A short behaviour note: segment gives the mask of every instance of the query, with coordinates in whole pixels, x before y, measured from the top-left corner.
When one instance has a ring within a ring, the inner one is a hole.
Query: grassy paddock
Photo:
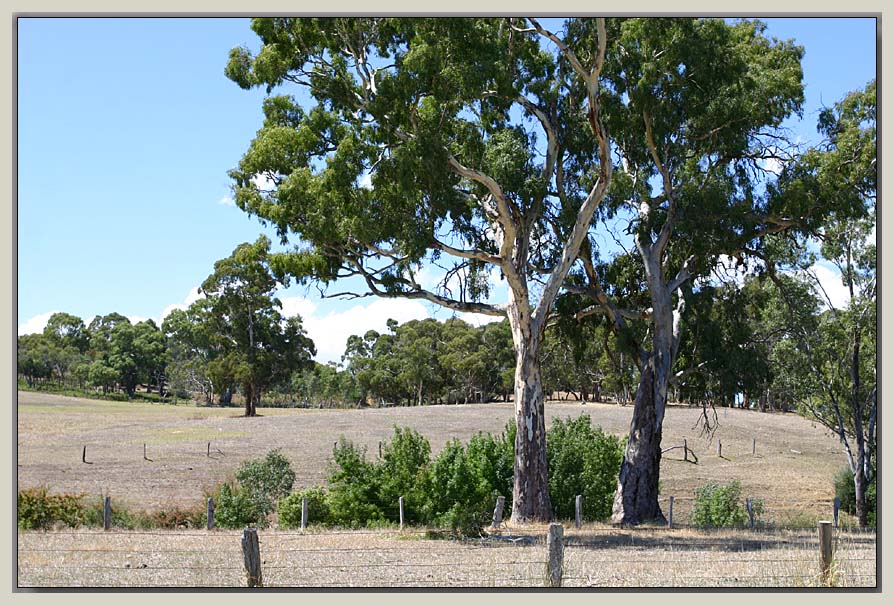
[[[435,455],[451,437],[467,440],[478,431],[498,433],[513,416],[512,403],[351,410],[261,408],[257,418],[243,418],[237,409],[158,405],[149,403],[100,401],[21,391],[18,396],[18,488],[46,486],[54,493],[85,493],[89,499],[109,495],[113,501],[134,510],[159,510],[175,506],[188,509],[204,505],[204,493],[231,476],[240,463],[277,447],[283,450],[296,473],[295,490],[324,483],[334,442],[342,435],[367,449],[367,457],[377,457],[379,442],[392,437],[394,425],[413,427],[430,440]],[[661,505],[667,513],[669,496],[675,496],[674,523],[687,524],[696,489],[708,482],[741,481],[743,496],[764,500],[764,523],[815,528],[816,519],[831,517],[834,474],[847,462],[836,439],[823,428],[793,414],[770,414],[734,409],[718,409],[719,425],[712,439],[700,435],[698,408],[670,407],[663,428],[663,446],[681,445],[686,438],[699,463],[683,460],[682,447],[666,452],[661,461]],[[586,414],[607,432],[622,436],[628,431],[632,407],[609,404],[550,402],[546,405],[547,421]],[[723,440],[723,458],[716,457],[716,439]],[[86,444],[88,465],[80,458]],[[752,456],[752,438],[757,440],[756,455]],[[143,443],[149,460],[143,460]]]
[[[533,540],[430,540],[420,531],[259,531],[264,585],[270,587],[542,587],[546,559],[545,528],[528,528],[510,533],[513,537],[528,536]],[[822,587],[818,566],[819,554],[816,530],[702,532],[685,529],[647,529],[625,530],[589,523],[580,530],[566,527],[564,587]],[[245,585],[239,531],[181,531],[111,532],[78,530],[53,532],[19,532],[19,586],[160,587],[236,587]],[[875,587],[875,534],[839,532],[835,539],[834,584],[841,587]]]

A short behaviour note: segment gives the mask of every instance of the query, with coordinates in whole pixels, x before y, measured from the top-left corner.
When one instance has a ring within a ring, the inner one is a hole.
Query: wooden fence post
[[[721,439],[718,439],[717,446],[717,456],[722,458],[722,444],[720,440]]]
[[[215,526],[214,515],[214,502],[213,498],[209,497],[207,501],[207,530],[213,530]]]
[[[502,518],[505,501],[505,496],[498,496],[493,514],[492,525],[493,528],[498,528],[502,522]]]
[[[833,517],[834,527],[838,528],[839,524],[840,498],[835,497],[833,503]]]
[[[749,497],[746,501],[746,507],[749,517],[750,529],[754,530],[754,516],[753,505],[752,501]]]
[[[673,514],[674,500],[674,496],[670,496],[669,501],[668,527],[671,528],[673,527]]]
[[[103,523],[104,527],[104,530],[109,530],[111,526],[111,509],[110,496],[106,496],[104,502],[104,519]]]
[[[256,528],[247,528],[243,530],[242,541],[242,547],[248,587],[259,587],[263,586],[258,536]]]
[[[577,495],[575,501],[575,525],[577,529],[580,529],[582,524],[582,495]]]
[[[306,529],[308,517],[308,505],[307,498],[302,498],[301,526],[301,529],[304,530]]]
[[[207,451],[206,456],[209,457],[210,457],[210,442],[208,442],[207,445]]]
[[[683,447],[684,449],[684,461],[688,461],[688,450],[687,439],[684,439]]]
[[[831,521],[818,521],[820,552],[820,557],[821,575],[823,584],[828,585],[831,583],[832,550],[832,532],[833,530]]]
[[[564,530],[562,525],[558,523],[550,523],[547,538],[548,555],[546,579],[545,585],[548,587],[561,587],[562,583],[563,569],[564,549],[563,536]]]
[[[404,520],[404,497],[400,496],[398,501],[399,507],[399,519],[400,529],[403,530]]]
[[[756,454],[756,438],[753,438],[752,441],[752,456],[755,456]]]

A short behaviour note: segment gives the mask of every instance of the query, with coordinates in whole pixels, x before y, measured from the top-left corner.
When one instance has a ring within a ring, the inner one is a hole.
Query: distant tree
[[[803,403],[810,415],[834,432],[840,439],[854,477],[857,517],[861,528],[868,524],[867,491],[875,480],[876,427],[878,418],[876,268],[876,247],[871,235],[876,223],[877,170],[876,83],[872,80],[864,89],[851,92],[842,101],[821,112],[818,129],[825,138],[823,145],[806,153],[783,173],[776,195],[789,203],[807,205],[831,199],[835,205],[824,230],[819,234],[821,256],[837,266],[848,295],[847,306],[837,309],[816,280],[820,292],[829,308],[819,318],[816,330],[795,332],[795,349],[804,357],[802,362],[809,370],[811,391]],[[768,274],[783,295],[792,316],[802,311],[789,293],[788,283],[776,272],[776,258],[767,256]]]
[[[274,381],[288,381],[295,369],[309,363],[315,352],[313,342],[305,335],[300,317],[284,318],[279,311],[281,303],[274,295],[278,285],[271,271],[268,258],[270,241],[262,235],[254,244],[245,243],[238,246],[230,256],[215,263],[214,272],[202,283],[201,290],[206,298],[193,304],[206,310],[195,315],[199,320],[212,323],[211,337],[222,353],[209,362],[209,372],[233,376],[241,384],[245,401],[245,416],[254,416],[264,390]]]
[[[28,334],[17,337],[17,371],[26,381],[29,387],[33,388],[38,381],[50,378],[53,370],[50,348],[42,334]]]

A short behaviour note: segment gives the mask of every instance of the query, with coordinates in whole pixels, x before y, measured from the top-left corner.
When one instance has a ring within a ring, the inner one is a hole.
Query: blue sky
[[[247,19],[93,19],[18,19],[18,333],[41,330],[51,312],[66,311],[89,321],[95,315],[119,312],[134,319],[160,319],[172,306],[188,304],[217,259],[228,256],[238,244],[272,232],[227,202],[230,182],[226,172],[237,164],[260,125],[263,91],[242,91],[222,74],[232,46],[258,47]],[[803,121],[787,123],[805,142],[815,142],[817,112],[876,76],[876,33],[874,19],[781,19],[767,19],[769,36],[792,38],[805,47],[806,108]],[[320,352],[319,361],[337,360],[348,335],[383,328],[389,316],[401,321],[428,316],[444,319],[452,313],[417,302],[367,299],[348,301],[320,300],[315,290],[293,287],[281,293],[287,311],[300,313]]]

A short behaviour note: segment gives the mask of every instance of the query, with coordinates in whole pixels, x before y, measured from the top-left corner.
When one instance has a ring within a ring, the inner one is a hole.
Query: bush
[[[476,533],[491,523],[493,507],[498,496],[503,495],[506,499],[506,508],[511,510],[515,430],[514,423],[510,423],[500,437],[479,433],[475,435],[465,447],[457,440],[450,441],[431,466],[428,513],[434,524],[449,528],[455,532],[467,534]]]
[[[699,527],[731,527],[742,526],[748,521],[748,514],[741,500],[741,484],[737,481],[726,484],[709,483],[698,490],[692,515],[692,523]],[[753,509],[756,519],[762,510],[762,501],[754,501]]]
[[[295,474],[291,468],[289,461],[280,450],[276,449],[268,452],[264,459],[255,459],[244,462],[237,471],[235,475],[240,487],[254,502],[255,507],[259,513],[265,516],[274,510],[276,502],[290,493],[295,479]]]
[[[393,439],[384,445],[382,451],[382,461],[378,464],[375,473],[378,485],[378,500],[385,518],[399,521],[399,509],[398,498],[404,497],[405,523],[418,523],[423,521],[423,510],[428,499],[426,474],[430,460],[430,445],[426,438],[411,428],[401,429],[395,426]]]
[[[284,528],[300,528],[301,524],[302,504],[302,499],[306,498],[308,505],[308,524],[327,525],[331,522],[331,511],[326,490],[321,487],[311,487],[302,491],[293,493],[279,500],[277,509],[279,525]]]
[[[330,490],[329,499],[331,519],[334,524],[349,527],[367,526],[371,521],[380,521],[385,518],[379,502],[379,474],[376,466],[365,459],[366,450],[342,438],[335,447],[328,481]]]
[[[83,495],[62,494],[54,495],[49,494],[47,488],[26,488],[17,493],[17,526],[22,529],[49,529],[55,522],[60,522],[70,527],[76,527],[87,524],[88,518],[87,507],[82,503]]]
[[[268,515],[274,511],[277,501],[291,492],[295,477],[288,460],[279,450],[272,450],[262,459],[253,459],[242,463],[235,473],[236,483],[224,483],[217,488],[216,493],[211,494],[215,502],[215,521],[218,526],[228,528],[238,528],[253,524],[263,528],[269,524]]]
[[[224,483],[219,488],[214,497],[215,505],[215,524],[222,528],[237,529],[252,525],[267,527],[267,513],[259,508],[257,499],[253,498],[248,492],[237,485],[229,483]]]
[[[560,518],[571,519],[575,517],[575,500],[577,495],[583,495],[583,519],[602,521],[610,516],[619,472],[624,454],[623,440],[604,433],[601,428],[592,426],[588,415],[582,415],[575,419],[556,419],[547,434],[547,454],[550,496],[555,515]]]
[[[835,494],[839,499],[841,510],[852,515],[856,515],[856,490],[854,482],[854,475],[850,468],[846,466],[841,469],[835,476],[833,482]],[[866,493],[866,497],[868,509],[867,518],[868,525],[871,527],[876,527],[876,483],[874,480],[867,488]]]

